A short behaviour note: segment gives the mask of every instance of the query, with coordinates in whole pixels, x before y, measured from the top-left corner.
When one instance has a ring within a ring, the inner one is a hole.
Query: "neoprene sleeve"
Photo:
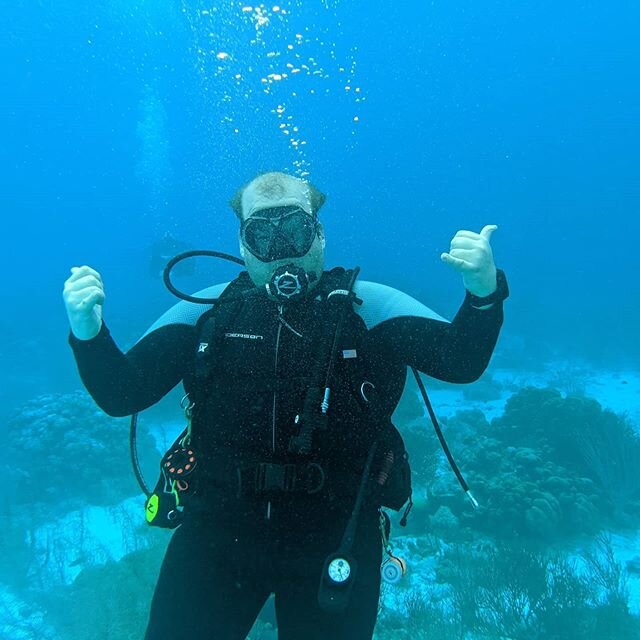
[[[186,322],[161,324],[149,332],[125,354],[119,350],[105,324],[93,340],[81,341],[70,334],[70,342],[83,383],[98,405],[111,416],[124,416],[143,410],[154,404],[192,372],[197,335],[191,318]],[[385,314],[376,316],[376,322],[367,322],[371,325],[367,339],[374,350],[389,361],[414,367],[433,378],[454,383],[465,383],[475,381],[487,367],[503,322],[503,303],[497,302],[487,309],[476,309],[471,305],[470,296],[466,297],[452,323],[445,321],[422,305],[429,313],[409,315],[418,312],[413,299],[398,292],[405,299],[411,301],[411,307],[406,303],[391,310],[398,314],[394,318],[387,308]]]

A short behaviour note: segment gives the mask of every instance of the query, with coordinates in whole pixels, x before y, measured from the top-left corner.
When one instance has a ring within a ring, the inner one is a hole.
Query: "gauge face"
[[[398,562],[391,561],[387,561],[387,563],[383,566],[382,571],[382,576],[385,581],[391,584],[395,584],[399,582],[403,575],[401,567]]]
[[[334,582],[343,583],[348,579],[351,573],[351,568],[349,562],[343,558],[334,558],[330,563],[328,567],[328,572],[329,576]]]

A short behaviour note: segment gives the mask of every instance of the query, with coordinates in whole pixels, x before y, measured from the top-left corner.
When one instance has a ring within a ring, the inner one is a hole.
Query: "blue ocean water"
[[[478,230],[487,222],[501,225],[494,239],[496,262],[508,271],[513,291],[505,332],[521,339],[526,354],[563,353],[603,362],[636,361],[640,354],[636,332],[640,315],[636,238],[640,203],[637,151],[640,142],[638,65],[640,54],[634,35],[640,11],[635,3],[545,2],[532,4],[455,2],[339,3],[317,1],[281,5],[289,14],[270,21],[256,37],[255,19],[242,12],[242,3],[108,2],[96,7],[74,2],[16,2],[3,6],[0,174],[5,246],[2,256],[4,358],[16,379],[2,386],[7,399],[35,380],[58,387],[73,384],[72,366],[64,344],[65,320],[58,293],[70,265],[87,262],[104,272],[110,297],[106,313],[119,335],[135,336],[171,301],[147,274],[149,245],[167,229],[191,245],[236,250],[236,223],[226,204],[236,187],[266,168],[296,170],[296,160],[307,161],[311,179],[329,195],[323,217],[329,240],[328,263],[361,264],[364,275],[406,289],[446,315],[454,313],[462,293],[457,276],[437,260],[458,228]],[[292,74],[266,95],[260,81],[273,60],[277,71],[297,33],[305,37],[297,61],[316,60],[319,75]],[[292,148],[272,111],[284,102],[307,143],[302,153]],[[216,5],[219,11],[209,17],[200,14]],[[230,54],[227,61],[214,57],[223,50]]]
[[[492,241],[497,264],[508,273],[512,293],[496,358],[509,367],[543,368],[549,360],[569,359],[608,369],[636,369],[640,353],[640,289],[638,247],[640,232],[640,49],[637,38],[640,8],[636,2],[544,1],[534,3],[453,1],[374,3],[357,0],[300,0],[267,5],[236,2],[146,0],[85,3],[68,0],[20,0],[2,5],[0,33],[0,198],[4,245],[0,255],[2,314],[2,417],[36,394],[74,390],[80,385],[66,340],[67,324],[60,294],[70,266],[89,263],[103,274],[107,290],[105,316],[120,345],[129,345],[174,301],[148,269],[152,245],[167,232],[190,246],[237,253],[237,222],[227,203],[238,187],[262,170],[284,170],[307,177],[329,196],[322,214],[328,240],[328,264],[361,265],[363,277],[401,288],[448,317],[453,316],[464,294],[459,276],[438,259],[457,229],[479,230],[488,223],[500,225]],[[181,283],[193,289],[232,277],[232,268],[216,264]]]

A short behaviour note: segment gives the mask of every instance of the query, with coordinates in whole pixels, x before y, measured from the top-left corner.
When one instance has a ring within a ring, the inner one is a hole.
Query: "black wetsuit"
[[[332,393],[333,427],[327,431],[324,459],[328,481],[326,490],[318,493],[246,494],[237,492],[235,470],[248,462],[290,462],[287,449],[315,353],[313,327],[322,325],[328,314],[314,292],[306,302],[283,306],[263,298],[237,304],[217,332],[214,362],[209,364],[210,381],[204,391],[196,373],[195,354],[202,348],[203,321],[210,307],[181,302],[164,315],[126,355],[118,349],[104,325],[97,337],[86,342],[70,337],[82,380],[98,404],[110,415],[127,415],[150,407],[181,381],[200,409],[194,421],[194,437],[206,478],[206,507],[189,513],[170,541],[154,596],[146,639],[239,640],[246,637],[266,599],[274,592],[280,640],[369,640],[373,635],[379,599],[381,550],[378,505],[368,502],[360,515],[353,553],[359,567],[347,612],[328,614],[318,607],[317,592],[325,557],[338,548],[352,507],[359,477],[351,473],[353,460],[361,471],[370,441],[367,422],[359,417],[352,380],[365,375],[385,400],[384,414],[389,418],[401,394],[408,365],[438,379],[459,383],[475,381],[487,367],[503,321],[501,300],[486,309],[474,308],[469,294],[451,324],[400,291],[372,283],[358,282],[354,291],[365,303],[354,307],[355,328],[345,333],[335,374],[340,383]],[[217,298],[225,286],[208,289],[205,295]]]

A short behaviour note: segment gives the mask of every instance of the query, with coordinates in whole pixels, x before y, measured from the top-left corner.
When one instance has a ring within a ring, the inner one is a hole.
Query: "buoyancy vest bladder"
[[[315,445],[323,457],[337,468],[360,468],[356,457],[365,449],[360,444],[374,439],[362,470],[369,469],[374,479],[374,499],[379,505],[399,510],[409,501],[401,521],[404,527],[411,505],[411,472],[402,437],[391,423],[390,416],[400,397],[405,375],[404,366],[396,368],[382,356],[364,349],[341,349],[342,360],[357,359],[358,366],[349,368],[366,372],[366,377],[346,376],[351,385],[340,385],[348,409],[338,411],[332,429],[328,429],[329,384],[338,352],[342,323],[335,322],[334,340],[326,373],[324,390],[317,386],[306,387],[301,413],[296,413],[293,423],[300,433],[289,438],[288,453],[311,453]],[[221,458],[220,452],[237,454],[224,459],[235,465],[242,485],[242,468],[237,466],[238,459],[246,459],[251,448],[232,448],[238,443],[238,436],[227,428],[227,438],[217,437],[220,447],[213,447],[205,438],[207,430],[220,423],[220,413],[215,420],[198,405],[199,439],[205,451],[204,465],[197,465],[196,451],[192,447],[192,426],[195,406],[188,393],[183,399],[188,426],[161,460],[161,474],[153,492],[149,490],[140,471],[136,446],[137,413],[131,416],[130,439],[131,460],[138,483],[147,497],[145,505],[147,522],[152,525],[173,528],[180,524],[186,506],[183,498],[197,493],[198,479],[203,467],[211,473],[214,457]],[[215,306],[211,313],[201,317],[201,329],[205,341],[197,343],[197,378],[212,386],[213,380],[208,376],[216,366],[220,371],[219,382],[242,373],[239,367],[232,370],[223,366],[222,354],[218,359],[208,357],[222,339],[265,340],[265,334],[253,333],[250,325],[245,331],[221,331],[215,323],[221,298],[207,298],[185,294],[176,288],[171,281],[171,269],[184,260],[201,256],[219,258],[244,265],[241,259],[217,251],[199,250],[181,254],[168,261],[162,276],[169,291],[184,301]],[[327,351],[316,353],[316,375],[284,376],[284,381],[277,375],[282,366],[274,356],[273,376],[259,375],[269,372],[264,361],[252,360],[249,347],[241,360],[253,387],[246,406],[257,415],[263,413],[264,394],[268,392],[275,398],[285,390],[289,409],[293,398],[300,400],[305,383],[315,383],[318,379]],[[254,467],[253,480],[256,487],[292,489],[299,487],[311,494],[324,485],[324,473],[317,463],[309,463],[301,473],[298,465],[261,462]],[[475,508],[479,506],[455,461],[446,442],[419,372],[412,367],[412,372],[439,441],[458,482]],[[255,302],[266,305],[264,293],[253,286],[244,272],[233,282],[233,292],[223,292],[225,304]],[[322,297],[323,288],[319,286],[306,301],[328,302],[332,295],[344,294],[346,289],[331,288],[331,279],[345,273],[342,268],[324,274],[321,282],[328,292]],[[286,435],[287,428],[278,430],[278,404],[274,401],[272,408],[271,456],[282,453],[277,434]],[[277,307],[276,350],[278,355],[283,326],[303,340],[306,334],[296,330],[284,316],[283,307]],[[348,406],[355,407],[354,398],[358,406],[366,408],[368,429],[362,429],[362,413],[356,411],[357,417],[350,421]],[[357,503],[361,503],[369,478],[360,478]],[[349,538],[357,517],[356,507],[344,537]],[[296,363],[294,370],[310,355],[304,352],[289,362]],[[185,381],[185,389],[199,392],[190,375]],[[240,401],[243,393],[240,375],[235,386]],[[264,448],[264,438],[257,438],[261,445],[253,448],[254,455]],[[236,417],[242,405],[226,402],[226,408],[235,407]],[[322,311],[314,317],[322,327],[325,319]],[[362,337],[362,324],[355,321],[356,335]],[[346,290],[350,295],[358,268]],[[241,304],[234,313],[239,318],[243,310]],[[209,397],[204,393],[201,405],[206,406]],[[345,316],[352,306],[343,305]],[[314,335],[314,331],[307,331],[306,340]],[[346,429],[335,428],[342,423],[348,424]],[[245,418],[250,426],[257,421]],[[323,410],[317,414],[318,402]],[[252,433],[250,428],[243,437]]]
[[[368,348],[366,325],[352,306],[357,302],[348,288],[354,272],[339,268],[325,273],[316,287],[301,301],[283,305],[264,296],[244,295],[254,287],[245,271],[227,287],[211,310],[198,321],[195,360],[195,375],[188,388],[190,429],[172,447],[163,460],[163,471],[154,492],[169,508],[153,507],[165,516],[147,521],[154,525],[176,527],[183,513],[170,508],[177,499],[188,510],[191,503],[206,508],[208,486],[222,486],[241,495],[243,491],[273,493],[293,491],[330,494],[331,499],[353,503],[369,452],[376,446],[367,486],[367,500],[399,511],[411,496],[411,481],[408,457],[402,438],[389,419],[399,398],[384,396],[391,375],[404,381],[404,368],[393,369]],[[167,481],[166,472],[182,447],[187,460],[190,449],[197,456],[198,467],[182,485]],[[394,389],[403,386],[395,380]]]

